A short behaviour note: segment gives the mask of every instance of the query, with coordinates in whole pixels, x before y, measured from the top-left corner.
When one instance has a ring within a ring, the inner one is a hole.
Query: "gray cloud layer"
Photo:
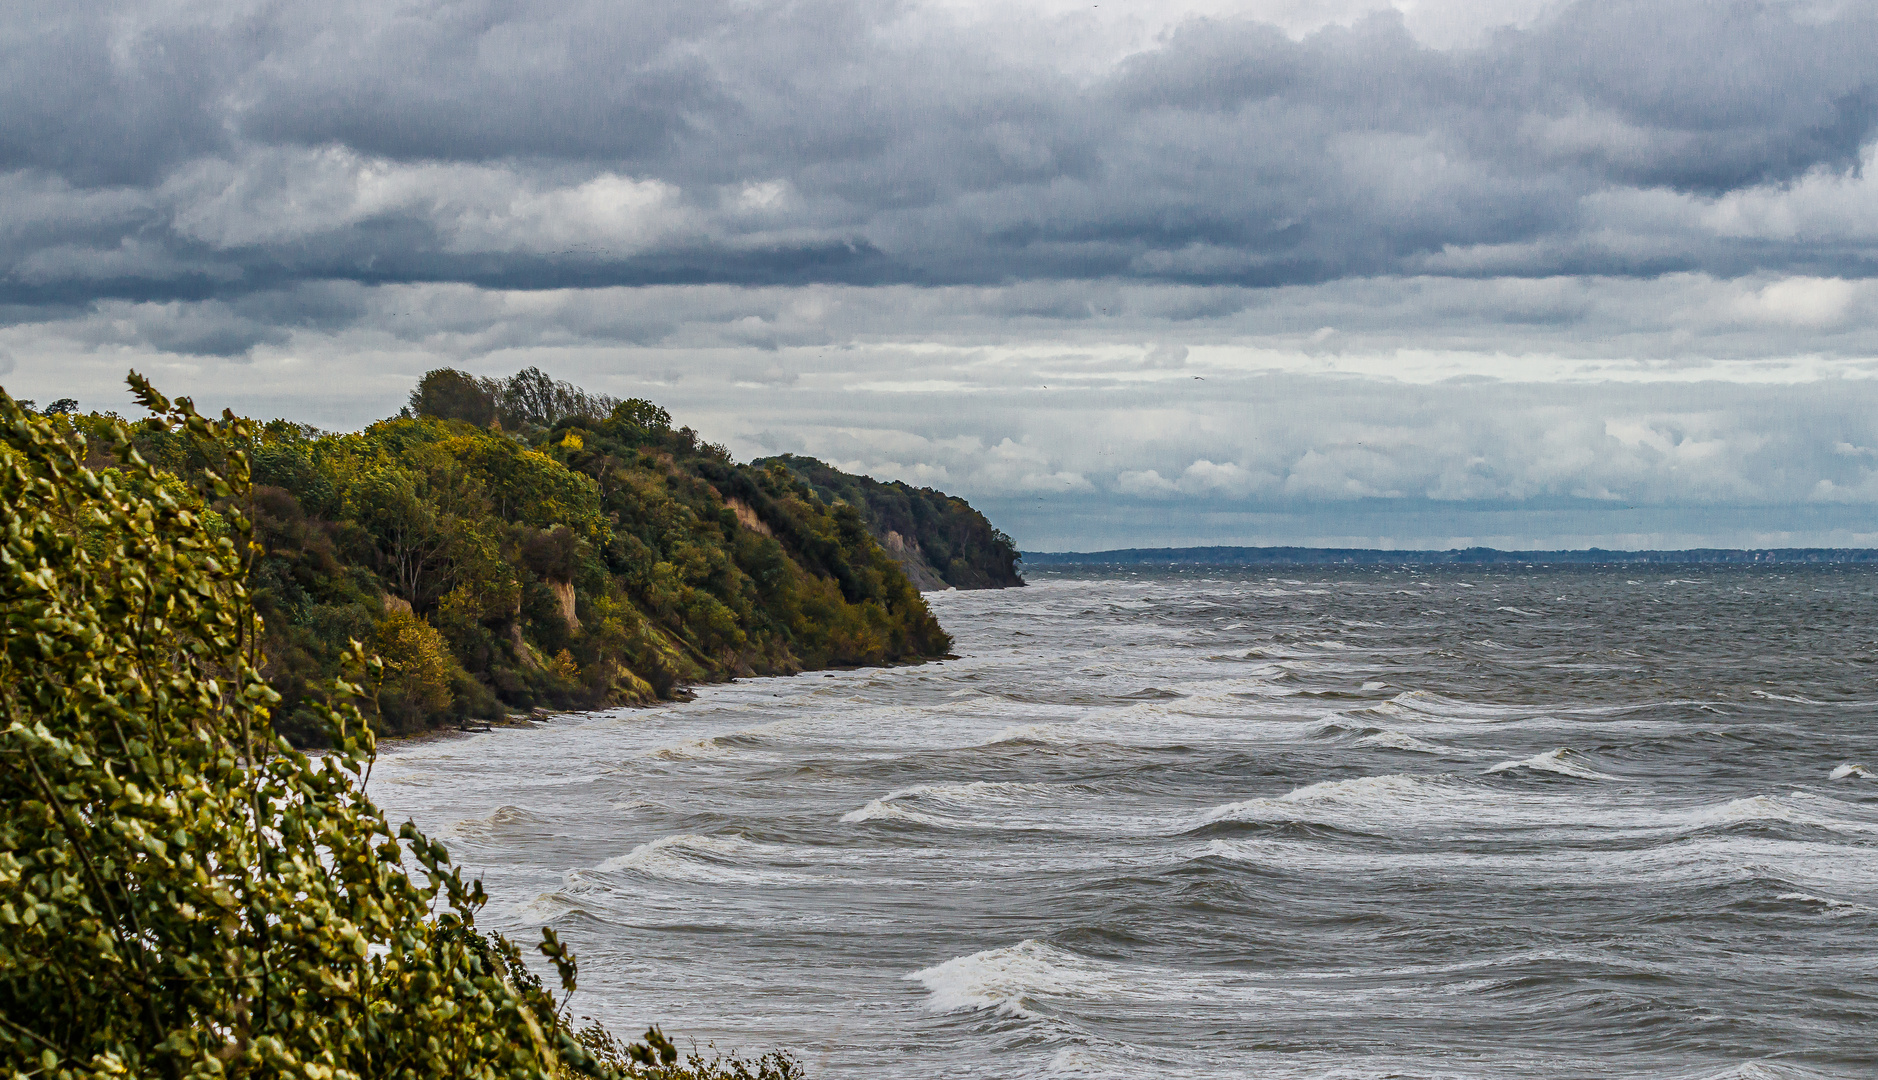
[[[1274,289],[1109,283],[1034,283],[1002,287],[692,286],[496,292],[463,285],[361,286],[342,282],[191,304],[103,301],[87,314],[0,330],[0,348],[35,360],[7,378],[15,392],[108,405],[123,400],[122,368],[135,365],[172,389],[267,416],[282,412],[343,428],[392,412],[421,371],[448,363],[501,374],[531,363],[609,394],[652,397],[741,456],[805,451],[870,475],[934,485],[984,503],[1023,541],[1039,548],[1203,541],[1556,544],[1878,544],[1878,281],[1678,275],[1646,281],[1613,278],[1364,280]],[[205,354],[222,334],[251,342],[250,354],[232,361]],[[1799,331],[1812,349],[1782,356]]]
[[[13,393],[112,406],[129,365],[215,404],[351,427],[394,410],[418,373],[445,363],[498,374],[532,363],[605,392],[653,397],[743,455],[791,450],[968,495],[1031,547],[1207,542],[1591,544],[1878,544],[1878,6],[1861,0],[1450,1],[1364,14],[1385,0],[1242,0],[1283,26],[1223,13],[1239,0],[1189,0],[1214,16],[1102,23],[1065,3],[707,0],[691,3],[12,4],[0,45],[0,373]]]
[[[999,27],[900,5],[844,2],[484,3],[16,6],[0,46],[7,109],[0,113],[0,301],[39,305],[107,296],[202,299],[309,280],[473,282],[502,287],[690,282],[974,282],[1101,277],[1262,285],[1384,274],[1644,274],[1695,269],[1726,276],[1771,269],[1860,277],[1873,269],[1874,222],[1843,194],[1878,121],[1878,13],[1869,4],[1717,3],[1699,0],[1575,4],[1464,49],[1428,49],[1390,12],[1294,38],[1253,20],[1191,19],[1120,63],[1089,71],[998,47]]]

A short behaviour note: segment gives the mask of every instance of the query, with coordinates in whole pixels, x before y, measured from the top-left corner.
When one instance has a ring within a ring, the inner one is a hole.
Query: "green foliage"
[[[395,698],[397,714],[419,717],[447,709],[452,701],[452,675],[455,667],[443,636],[434,628],[404,608],[393,607],[376,627],[375,642],[377,653],[383,663],[386,676],[379,692],[380,710],[386,709],[385,698]]]
[[[960,589],[1000,588],[1024,585],[1015,565],[1019,557],[1015,542],[962,499],[928,488],[915,488],[902,482],[881,483],[870,478],[843,473],[814,458],[782,455],[753,463],[758,466],[777,464],[791,471],[828,503],[844,502],[860,510],[872,534],[912,571],[928,568],[945,584]]]
[[[302,706],[323,725],[334,750],[315,763],[272,730],[269,713],[282,701],[263,673],[264,628],[250,586],[263,551],[248,503],[255,429],[233,415],[209,422],[183,400],[171,404],[134,374],[131,384],[156,417],[141,430],[180,438],[188,452],[222,464],[183,488],[136,449],[131,430],[114,421],[106,431],[123,465],[100,473],[83,464],[96,448],[70,427],[26,412],[0,391],[0,932],[0,1074],[18,1077],[303,1077],[309,1080],[611,1077],[793,1077],[788,1059],[677,1065],[675,1048],[653,1028],[645,1043],[622,1045],[598,1029],[573,1032],[564,1005],[527,969],[515,944],[475,930],[482,884],[464,881],[444,850],[408,823],[395,829],[363,792],[374,752],[373,733],[353,703],[365,693],[355,681],[332,680],[326,703]],[[407,695],[434,694],[442,653],[438,633],[405,609],[392,609],[376,627],[384,663],[351,640],[341,651],[349,669],[405,682]],[[571,995],[578,964],[550,929],[538,947]],[[208,503],[219,503],[221,527],[210,525]]]
[[[204,499],[233,499],[248,488],[247,423],[203,420],[184,400],[172,405],[133,375],[139,397],[158,415],[151,429],[176,434],[225,468],[201,473],[202,491],[183,494],[134,448],[122,424],[110,432],[126,459],[114,476],[85,468],[86,441],[0,397],[0,612],[5,628],[0,675],[0,1071],[21,1076],[549,1077],[566,1068],[601,1076],[611,1071],[522,998],[491,952],[513,948],[473,932],[481,885],[464,883],[442,849],[408,825],[397,831],[361,793],[373,740],[356,711],[343,704],[321,710],[336,750],[318,765],[271,733],[268,710],[280,699],[261,673],[261,626],[245,583],[256,551],[251,520],[231,505],[223,532],[205,525]],[[407,856],[425,871],[421,885],[402,868]],[[335,700],[357,691],[336,683]]]

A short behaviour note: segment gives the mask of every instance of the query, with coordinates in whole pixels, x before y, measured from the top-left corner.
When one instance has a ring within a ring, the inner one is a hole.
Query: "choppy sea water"
[[[962,659],[916,667],[753,680],[704,689],[693,704],[595,714],[390,752],[370,786],[378,801],[442,837],[493,896],[483,921],[519,935],[552,924],[581,954],[583,986],[574,1008],[630,1035],[654,1020],[686,1042],[750,1051],[788,1047],[818,1076],[1539,1077],[1863,1077],[1878,1074],[1878,576],[1862,570],[1628,569],[1033,571],[1029,589],[929,596]]]

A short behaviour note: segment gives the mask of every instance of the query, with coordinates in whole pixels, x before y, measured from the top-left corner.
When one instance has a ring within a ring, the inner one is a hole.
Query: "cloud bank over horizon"
[[[504,373],[532,363],[598,391],[653,398],[742,455],[795,451],[971,497],[1031,549],[1206,542],[1665,546],[1878,541],[1878,42],[1878,8],[1856,2],[1203,0],[1185,5],[908,3],[539,4],[71,5],[17,15],[0,35],[9,108],[0,120],[0,378],[14,394],[113,407],[127,366],[211,403],[347,428],[394,411],[417,374],[436,365]]]

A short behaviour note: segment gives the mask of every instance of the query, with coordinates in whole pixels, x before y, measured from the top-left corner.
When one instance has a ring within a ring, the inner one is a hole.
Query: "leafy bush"
[[[132,376],[138,398],[157,415],[146,427],[203,463],[200,490],[182,492],[133,446],[133,432],[117,422],[102,431],[123,457],[121,469],[101,474],[83,464],[95,448],[69,426],[28,414],[0,391],[0,954],[0,1073],[18,1077],[74,1077],[541,1078],[564,1076],[683,1075],[662,1037],[623,1047],[601,1033],[573,1034],[560,1003],[529,974],[515,945],[475,930],[482,884],[464,881],[444,850],[407,823],[396,829],[364,793],[375,741],[354,702],[366,691],[357,681],[335,680],[301,711],[322,723],[334,750],[318,762],[296,751],[269,723],[280,697],[263,674],[264,627],[249,587],[260,549],[246,502],[254,431],[239,418],[208,421]],[[416,635],[409,669],[431,679],[435,648],[408,615],[387,617],[382,640]],[[550,930],[539,945],[571,993],[577,966]],[[351,641],[342,659],[354,672],[380,674],[385,666]],[[220,499],[222,530],[205,522],[208,501]]]

